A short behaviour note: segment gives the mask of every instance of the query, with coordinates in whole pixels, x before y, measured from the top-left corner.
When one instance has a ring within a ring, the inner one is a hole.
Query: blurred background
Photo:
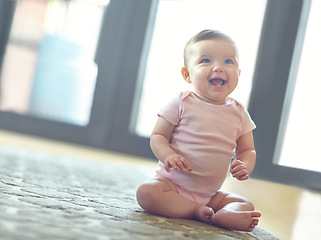
[[[321,201],[321,157],[318,150],[321,132],[321,116],[318,98],[321,81],[318,72],[321,47],[320,21],[321,1],[313,0],[148,0],[0,0],[0,143],[2,148],[11,146],[91,159],[96,158],[119,163],[154,166],[156,161],[149,147],[149,137],[157,117],[157,113],[174,95],[190,88],[179,74],[183,63],[183,51],[185,44],[192,35],[206,28],[217,29],[231,36],[238,46],[242,74],[237,88],[231,95],[246,106],[257,126],[254,135],[257,157],[256,167],[251,176],[255,178],[242,185],[235,183],[226,185],[227,189],[243,194],[252,199],[263,214],[261,226],[284,239],[318,239],[311,229],[320,218],[319,205]]]
[[[321,82],[317,73],[321,48],[319,43],[321,39],[317,25],[321,21],[319,12],[321,8],[320,1],[306,0],[299,1],[253,0],[158,0],[0,0],[0,129],[117,152],[135,155],[141,157],[153,158],[148,142],[159,109],[176,94],[189,88],[180,75],[180,70],[183,65],[183,50],[188,38],[203,29],[210,28],[219,30],[231,36],[238,46],[242,73],[237,90],[231,95],[247,107],[257,125],[254,135],[259,160],[253,175],[258,178],[321,190],[321,157],[318,153],[321,131],[319,110],[317,97]]]

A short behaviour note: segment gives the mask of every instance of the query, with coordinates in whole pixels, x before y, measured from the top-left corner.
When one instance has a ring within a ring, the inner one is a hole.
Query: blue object
[[[39,117],[80,125],[86,125],[89,121],[94,90],[97,74],[97,66],[86,54],[82,46],[67,39],[54,35],[45,35],[39,49],[32,89],[29,106],[29,114]]]

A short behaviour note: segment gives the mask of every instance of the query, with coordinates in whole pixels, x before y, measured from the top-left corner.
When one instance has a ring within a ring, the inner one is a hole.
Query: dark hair
[[[229,41],[235,45],[234,41],[227,35],[219,31],[210,29],[205,29],[200,32],[192,37],[186,44],[185,48],[184,49],[184,65],[187,66],[187,53],[189,49],[189,47],[193,44],[204,40],[219,39],[225,39]]]

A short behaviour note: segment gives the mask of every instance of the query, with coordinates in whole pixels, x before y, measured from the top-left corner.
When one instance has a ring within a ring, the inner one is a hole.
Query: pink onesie
[[[176,126],[172,134],[170,145],[177,153],[185,157],[189,162],[193,171],[190,172],[171,169],[168,173],[164,168],[163,162],[159,161],[159,168],[156,172],[156,176],[168,179],[176,184],[179,194],[188,199],[203,205],[207,204],[211,198],[221,187],[227,175],[231,159],[234,157],[234,150],[239,137],[255,129],[255,124],[251,119],[246,109],[232,98],[228,98],[225,105],[215,105],[204,101],[200,99],[192,92],[182,92],[178,97],[173,100],[159,112],[159,116],[165,119]]]

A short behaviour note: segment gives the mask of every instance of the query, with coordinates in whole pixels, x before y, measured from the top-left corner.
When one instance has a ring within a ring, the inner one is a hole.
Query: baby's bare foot
[[[214,213],[213,209],[209,207],[205,206],[201,206],[199,205],[195,207],[195,209],[194,218],[205,223],[212,224],[212,217]]]
[[[251,231],[258,225],[259,219],[258,219],[261,215],[261,213],[256,211],[230,211],[225,209],[221,209],[216,213],[212,215],[212,220],[213,224],[214,224],[221,227],[240,231],[245,231],[249,232]]]

